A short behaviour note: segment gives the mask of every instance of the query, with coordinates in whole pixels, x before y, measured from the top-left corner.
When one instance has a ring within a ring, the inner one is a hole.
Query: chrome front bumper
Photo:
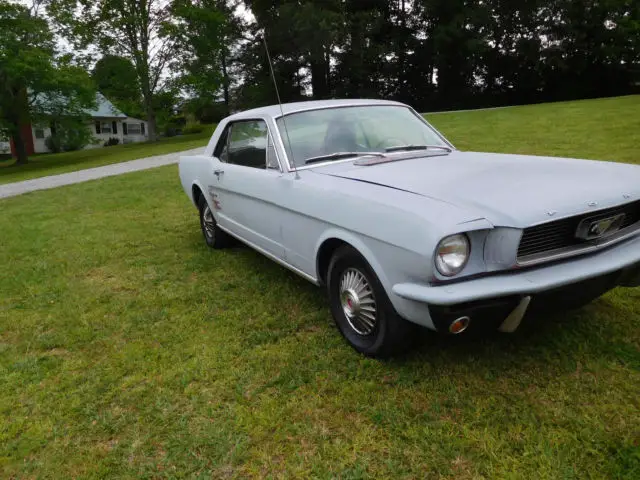
[[[640,235],[608,249],[555,264],[508,273],[499,273],[494,275],[443,285],[430,285],[407,283],[399,283],[392,287],[393,293],[405,299],[440,306],[450,306],[462,303],[511,296],[528,296],[551,290],[615,272],[621,270],[622,286],[640,286]]]

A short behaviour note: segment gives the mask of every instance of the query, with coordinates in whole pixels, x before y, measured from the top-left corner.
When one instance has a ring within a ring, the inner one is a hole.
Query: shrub
[[[62,131],[63,135],[62,142],[62,149],[65,151],[74,151],[82,149],[89,144],[89,139],[86,133],[86,127],[82,126],[77,126],[79,127],[66,129]]]
[[[114,137],[110,137],[105,143],[104,141],[104,146],[106,147],[118,145],[120,141],[119,140],[119,139]]]
[[[62,140],[60,136],[56,135],[52,135],[45,138],[45,144],[49,151],[53,153],[58,153],[62,151]]]
[[[170,123],[165,126],[164,131],[164,136],[168,137],[172,137],[178,135],[182,133],[180,126],[172,123]]]
[[[202,124],[196,123],[188,123],[184,128],[183,126],[182,133],[185,134],[192,134],[201,133],[203,132],[205,128]]]
[[[45,139],[45,144],[50,151],[54,153],[65,151],[73,151],[82,149],[89,144],[93,142],[93,138],[90,129],[88,128],[85,120],[81,118],[65,117],[54,120],[52,130],[56,132]]]

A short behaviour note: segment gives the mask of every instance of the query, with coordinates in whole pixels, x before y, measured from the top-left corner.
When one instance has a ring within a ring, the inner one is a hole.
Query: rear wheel
[[[225,248],[231,244],[231,239],[228,234],[220,229],[214,217],[211,209],[203,195],[199,195],[198,202],[201,229],[206,243],[210,247],[216,249]]]
[[[364,355],[383,358],[407,350],[411,347],[412,334],[417,326],[403,319],[396,313],[379,280],[365,259],[353,248],[345,246],[336,251],[328,268],[327,285],[332,315],[339,330],[353,348]]]

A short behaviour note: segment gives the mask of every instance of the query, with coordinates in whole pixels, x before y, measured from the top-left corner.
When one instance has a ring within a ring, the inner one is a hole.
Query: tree
[[[129,59],[123,57],[112,55],[104,55],[95,65],[92,72],[92,77],[99,91],[112,101],[116,107],[130,116],[136,117],[140,117],[144,116],[144,112],[138,80],[137,73],[133,64]]]
[[[331,94],[331,63],[334,47],[337,46],[344,17],[340,1],[335,0],[300,2],[296,0],[285,0],[278,2],[267,0],[246,0],[245,4],[249,7],[255,16],[260,35],[266,35],[276,72],[280,71],[279,85],[284,87],[283,100],[289,90],[294,98],[306,79],[299,78],[303,75],[308,77],[314,99],[328,98]],[[307,73],[301,75],[301,70]]]
[[[222,96],[227,112],[229,111],[231,78],[230,69],[234,60],[232,52],[241,36],[242,23],[235,17],[231,6],[224,0],[174,0],[172,4],[172,14],[177,21],[172,27],[171,33],[179,47],[172,68],[177,72],[179,85],[188,92],[200,107],[205,108],[207,104],[212,106]]]
[[[633,83],[640,84],[640,4],[633,0],[556,0],[548,5],[549,15],[558,20],[549,23],[547,29],[548,46],[545,53],[544,74],[545,89],[551,99],[584,98],[628,93]]]
[[[134,65],[141,91],[148,124],[148,135],[151,140],[155,140],[157,136],[156,113],[154,97],[161,88],[165,68],[175,52],[173,36],[168,35],[170,20],[170,6],[168,0],[51,0],[48,11],[61,27],[63,33],[80,47],[84,48],[91,44],[98,46],[101,51],[110,51],[129,59]]]
[[[93,106],[95,99],[95,93],[92,82],[84,70],[74,64],[70,56],[58,56],[52,33],[46,20],[38,17],[30,10],[23,6],[0,0],[0,128],[8,134],[14,143],[18,164],[24,164],[28,162],[26,143],[22,130],[31,123],[62,116],[80,118],[86,115],[84,109]]]
[[[393,39],[391,33],[392,26],[391,2],[376,0],[365,2],[354,0],[347,0],[345,4],[345,18],[341,41],[340,51],[337,55],[337,65],[334,74],[337,86],[336,93],[350,97],[381,97],[388,91],[391,80],[398,72],[398,68],[393,68],[392,60],[397,59],[392,44]]]

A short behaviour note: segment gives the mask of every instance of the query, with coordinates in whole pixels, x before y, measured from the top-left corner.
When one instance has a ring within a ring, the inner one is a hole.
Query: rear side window
[[[232,125],[227,125],[227,126],[221,135],[219,140],[214,151],[214,156],[221,160],[221,161],[226,162],[227,160],[227,154],[228,148],[227,150],[228,135]]]

